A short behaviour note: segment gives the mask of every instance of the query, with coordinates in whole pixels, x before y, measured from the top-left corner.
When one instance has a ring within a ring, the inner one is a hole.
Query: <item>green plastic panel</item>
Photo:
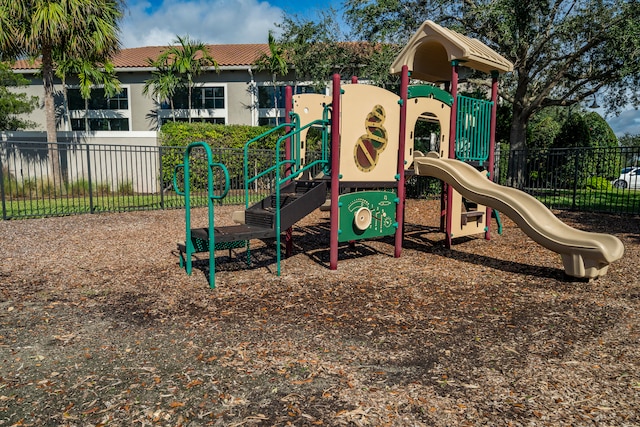
[[[464,161],[477,161],[482,162],[487,161],[489,156],[491,117],[493,102],[459,95],[458,97],[456,130],[455,153],[457,159]]]
[[[417,85],[413,86],[408,86],[408,98],[428,97],[433,98],[442,102],[448,105],[448,106],[452,106],[453,102],[453,97],[450,93],[443,90],[437,87],[428,85]]]
[[[360,191],[346,194],[339,196],[339,228],[338,241],[341,242],[386,236],[395,234],[397,227],[396,215],[397,197],[395,191]],[[357,227],[356,213],[364,208],[364,214],[368,210],[370,214],[371,221],[368,227],[362,230]]]

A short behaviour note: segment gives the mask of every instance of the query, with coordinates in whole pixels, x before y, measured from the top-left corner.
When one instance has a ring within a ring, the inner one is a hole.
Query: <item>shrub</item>
[[[118,186],[117,192],[119,195],[123,195],[127,196],[134,195],[133,184],[132,182],[128,181],[126,182],[120,183]]]
[[[199,141],[206,142],[212,149],[215,162],[223,163],[227,168],[231,177],[243,177],[243,170],[241,150],[247,142],[267,132],[273,128],[263,126],[227,125],[204,123],[167,122],[162,127],[160,135],[160,143],[163,147],[162,162],[162,175],[163,187],[171,187],[174,171],[176,166],[183,163],[184,148],[193,142]],[[191,184],[193,189],[202,189],[206,188],[207,171],[205,159],[195,155],[191,159]],[[250,149],[264,149],[274,151],[278,138],[284,135],[284,129],[271,134],[253,144]],[[274,164],[274,157],[261,155],[256,161],[252,161],[252,165],[257,162],[259,171]],[[226,155],[225,149],[233,149],[240,150],[234,155]],[[215,183],[222,182],[220,171],[216,170]]]
[[[607,190],[612,188],[612,184],[604,177],[595,176],[590,178],[589,178],[586,185],[587,189],[596,190]]]

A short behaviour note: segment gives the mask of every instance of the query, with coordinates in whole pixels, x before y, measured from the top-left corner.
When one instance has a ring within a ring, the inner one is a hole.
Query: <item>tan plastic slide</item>
[[[441,159],[437,153],[432,152],[424,156],[414,158],[415,174],[435,177],[453,186],[462,196],[471,201],[494,208],[510,217],[528,236],[541,245],[561,255],[566,274],[580,278],[595,278],[606,274],[609,264],[621,258],[624,252],[624,247],[621,241],[614,236],[601,233],[587,232],[570,227],[557,218],[547,207],[533,197],[519,190],[496,184],[487,179],[486,174],[478,171],[473,167],[459,160]]]

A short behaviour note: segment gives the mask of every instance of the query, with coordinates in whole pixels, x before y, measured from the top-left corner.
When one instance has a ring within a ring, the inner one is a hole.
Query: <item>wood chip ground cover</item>
[[[607,276],[589,282],[565,278],[559,256],[533,243],[507,218],[503,235],[493,234],[490,242],[480,238],[459,239],[450,251],[443,246],[443,234],[437,231],[439,202],[410,200],[407,205],[406,241],[401,258],[394,258],[392,238],[342,246],[337,272],[328,270],[328,213],[316,211],[294,228],[294,256],[282,261],[282,276],[275,276],[275,247],[252,241],[252,267],[245,266],[242,250],[217,252],[216,290],[207,288],[207,260],[198,261],[192,277],[179,268],[174,243],[185,238],[183,210],[106,214],[0,222],[0,426],[95,426],[99,425],[226,426],[276,425],[377,426],[640,426],[640,220],[636,217],[567,213],[557,213],[566,222],[578,228],[615,234],[625,243],[625,258],[611,266]],[[215,210],[219,223],[230,223],[231,206]],[[204,226],[206,211],[197,210],[196,219]]]

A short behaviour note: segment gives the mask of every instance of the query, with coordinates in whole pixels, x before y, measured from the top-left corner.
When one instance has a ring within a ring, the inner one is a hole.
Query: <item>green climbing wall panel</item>
[[[343,242],[391,235],[395,234],[397,227],[396,215],[397,197],[395,191],[361,191],[339,195],[339,230],[338,241]]]

